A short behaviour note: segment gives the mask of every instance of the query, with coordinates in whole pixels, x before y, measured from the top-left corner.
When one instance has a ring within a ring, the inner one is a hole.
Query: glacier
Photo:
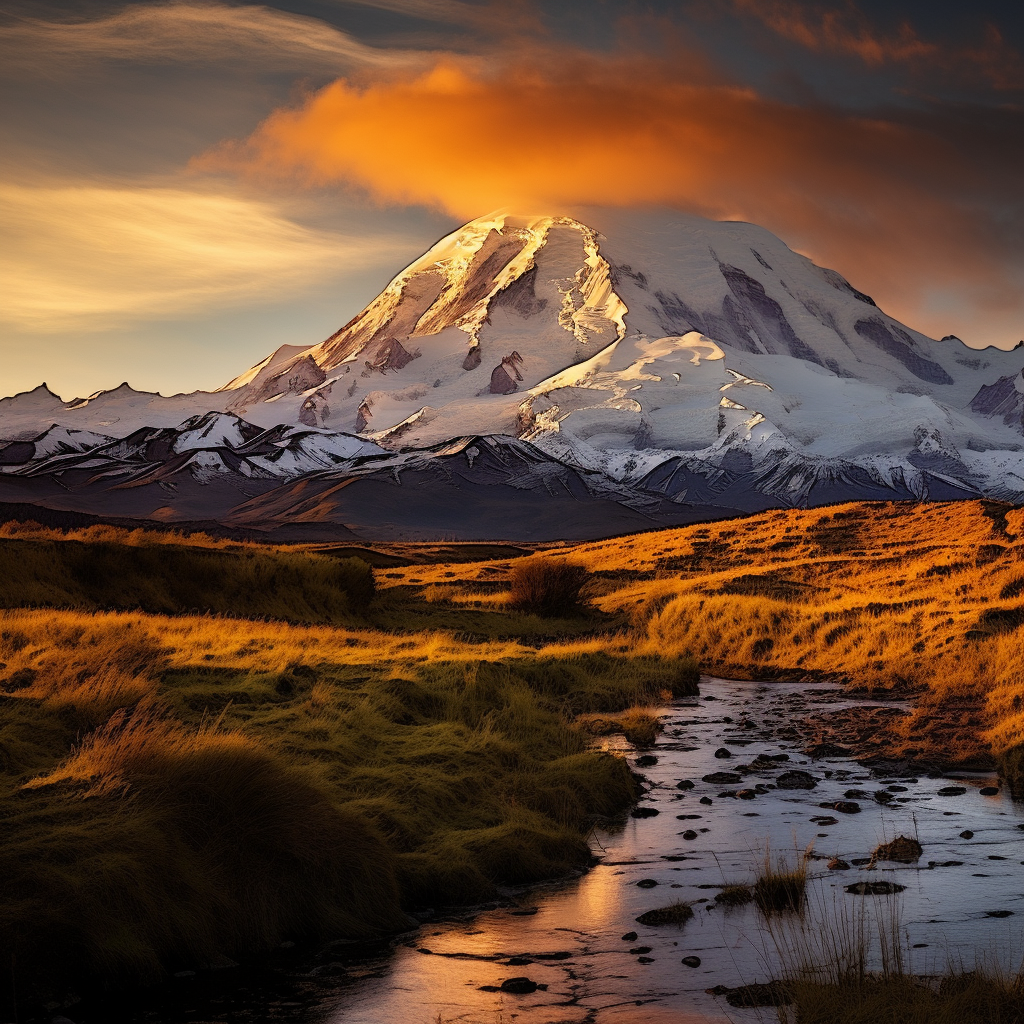
[[[974,349],[954,337],[932,340],[893,319],[836,271],[820,267],[759,226],[651,209],[586,209],[555,216],[497,213],[465,224],[400,272],[362,312],[318,345],[286,344],[216,391],[166,397],[122,386],[66,403],[44,387],[0,400],[0,501],[163,522],[212,521],[231,528],[364,536],[543,539],[590,536],[757,510],[851,500],[918,500],[972,497],[1024,501],[1024,350]]]

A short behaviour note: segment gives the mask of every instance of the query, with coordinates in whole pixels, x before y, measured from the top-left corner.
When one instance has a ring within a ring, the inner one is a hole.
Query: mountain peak
[[[45,389],[0,402],[0,436],[12,438],[48,422],[123,438],[144,426],[168,432],[146,442],[149,453],[219,451],[202,463],[220,479],[244,464],[249,474],[326,471],[365,456],[382,460],[390,450],[403,466],[464,437],[515,436],[560,466],[594,474],[616,493],[656,493],[660,500],[750,504],[732,487],[756,491],[758,501],[787,503],[857,495],[986,494],[995,497],[1024,495],[1021,352],[974,351],[950,335],[939,343],[898,322],[839,272],[818,266],[757,225],[658,210],[587,209],[557,215],[497,211],[461,226],[400,272],[366,308],[320,344],[282,346],[217,391],[167,398],[121,386],[67,407]],[[514,460],[519,448],[505,446],[502,457]]]

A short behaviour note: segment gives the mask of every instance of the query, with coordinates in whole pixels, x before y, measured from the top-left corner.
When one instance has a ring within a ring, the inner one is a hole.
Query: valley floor
[[[508,581],[524,549],[403,546],[278,548],[99,527],[66,533],[13,523],[0,528],[0,844],[0,869],[9,883],[0,902],[0,941],[21,999],[79,990],[91,978],[124,985],[293,937],[379,934],[406,926],[408,911],[429,902],[485,898],[501,884],[552,877],[588,863],[587,835],[595,820],[624,811],[638,792],[624,759],[589,748],[594,729],[645,727],[644,707],[695,688],[694,657],[705,671],[734,678],[838,679],[868,692],[916,699],[913,713],[799,723],[808,743],[846,744],[862,756],[936,766],[1000,765],[1012,783],[1020,785],[1024,727],[1024,660],[1016,635],[1024,616],[1024,512],[990,502],[944,504],[865,504],[782,512],[547,550],[541,557],[572,557],[592,570],[590,604],[581,614],[544,618],[511,608]],[[376,564],[374,583],[354,556]]]

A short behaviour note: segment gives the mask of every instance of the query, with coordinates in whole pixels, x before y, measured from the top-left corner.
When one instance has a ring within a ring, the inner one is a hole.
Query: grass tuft
[[[514,609],[547,617],[565,618],[580,614],[590,586],[590,574],[584,565],[566,558],[536,555],[516,561],[511,568],[509,602]]]
[[[799,912],[803,911],[810,853],[810,846],[801,854],[797,855],[796,864],[791,864],[786,856],[778,856],[773,860],[770,847],[766,846],[762,870],[753,887],[753,899],[759,909],[766,914],[786,912]]]

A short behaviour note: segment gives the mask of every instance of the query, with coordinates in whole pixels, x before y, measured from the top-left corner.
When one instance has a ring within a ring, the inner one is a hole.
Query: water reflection
[[[813,762],[800,754],[794,737],[779,736],[800,715],[863,704],[835,688],[703,680],[701,693],[716,699],[682,701],[665,712],[666,731],[655,752],[659,764],[644,770],[652,786],[643,803],[660,811],[656,817],[633,819],[620,832],[596,834],[593,845],[603,862],[579,880],[532,893],[525,902],[538,908],[533,916],[517,916],[505,908],[481,914],[472,923],[426,926],[413,944],[430,950],[398,948],[388,979],[370,981],[339,1001],[331,1024],[456,1021],[585,1022],[592,1024],[657,1020],[722,1021],[757,1017],[757,1011],[729,1009],[705,990],[719,984],[732,986],[770,978],[779,946],[804,941],[777,929],[773,939],[753,904],[728,910],[712,901],[721,884],[753,881],[766,848],[800,850],[813,842],[818,859],[811,864],[808,921],[854,915],[866,899],[884,911],[884,899],[848,895],[842,888],[860,878],[897,879],[907,888],[898,898],[904,929],[920,950],[919,970],[941,969],[950,955],[972,964],[978,951],[1013,959],[1005,950],[1020,950],[1020,918],[991,918],[987,911],[1024,911],[1015,875],[1024,858],[1024,834],[1016,828],[1019,816],[1006,794],[980,798],[981,777],[964,779],[965,795],[937,796],[944,782],[926,778],[881,778],[842,757]],[[782,769],[810,771],[819,782],[813,791],[768,790],[747,801],[718,795],[731,787],[702,782],[703,776],[753,761],[759,755],[790,755],[773,770],[744,774],[742,786],[769,785]],[[827,870],[827,859],[866,860],[877,844],[899,834],[918,834],[926,852],[918,865],[881,864],[868,875],[864,864],[842,872]],[[695,901],[696,916],[683,927],[645,927],[635,922],[640,913],[678,900]],[[826,811],[818,805],[843,799],[852,790],[891,792],[887,806],[861,797],[857,815]],[[480,991],[519,974],[547,987],[526,996]],[[675,787],[684,778],[696,786],[685,793]],[[700,957],[699,968],[681,964],[687,956]],[[716,759],[715,751],[725,746],[734,756]],[[637,887],[644,878],[658,883],[652,888]]]
[[[978,956],[1013,969],[1019,967],[1024,900],[1018,880],[1024,852],[1020,815],[1005,791],[986,798],[979,791],[992,778],[961,775],[958,794],[938,795],[951,780],[877,775],[844,758],[808,759],[791,724],[803,716],[866,704],[835,688],[704,679],[701,698],[681,701],[663,711],[665,731],[654,753],[659,763],[643,770],[651,785],[641,804],[659,812],[592,838],[601,863],[582,877],[519,894],[514,905],[432,922],[376,951],[341,943],[270,969],[181,981],[159,1005],[124,1014],[74,1013],[80,1024],[116,1020],[173,1024],[209,1022],[307,1024],[555,1024],[679,1024],[776,1019],[773,1011],[730,1009],[706,989],[769,980],[777,970],[778,949],[824,935],[863,911],[885,915],[897,909],[919,972],[942,971],[950,961],[972,966]],[[775,850],[802,850],[813,841],[816,859],[811,866],[804,934],[794,918],[768,929],[753,904],[727,910],[713,899],[725,883],[754,881],[767,842]],[[918,836],[925,852],[916,865],[882,864],[870,871],[866,862],[875,846],[900,834]],[[683,926],[640,926],[637,916],[681,899],[693,904],[695,916]],[[907,888],[896,897],[859,897],[843,891],[853,882],[894,880]],[[810,772],[818,782],[812,791],[769,788],[782,771]],[[739,786],[703,782],[705,775],[750,765]],[[499,991],[503,981],[525,976],[539,988],[520,994]],[[821,807],[842,800],[857,802],[860,812],[848,814]],[[851,864],[849,871],[830,871],[826,863],[835,855]],[[759,785],[752,800],[719,795]],[[767,762],[757,756],[788,756],[786,761]],[[677,789],[680,780],[692,780],[694,789]],[[715,758],[723,746],[732,757]]]

